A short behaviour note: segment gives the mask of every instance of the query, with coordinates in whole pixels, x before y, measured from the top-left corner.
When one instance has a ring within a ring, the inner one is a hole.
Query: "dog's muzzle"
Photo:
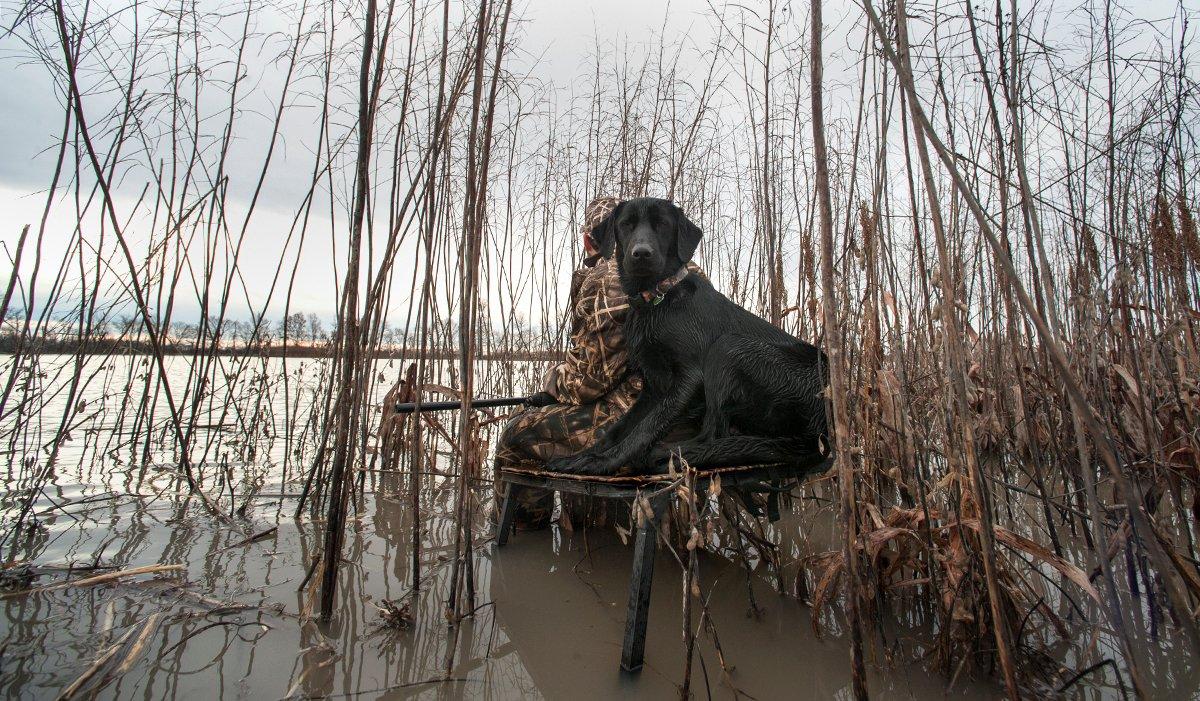
[[[650,246],[643,245],[630,248],[625,257],[625,268],[630,275],[640,278],[653,276],[660,272],[662,265],[660,257]]]

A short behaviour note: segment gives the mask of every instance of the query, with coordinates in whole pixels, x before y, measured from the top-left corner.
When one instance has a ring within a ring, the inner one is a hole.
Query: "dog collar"
[[[668,292],[686,277],[690,272],[686,264],[671,276],[659,282],[655,287],[650,290],[644,290],[640,294],[644,301],[652,305],[656,305],[662,302]]]

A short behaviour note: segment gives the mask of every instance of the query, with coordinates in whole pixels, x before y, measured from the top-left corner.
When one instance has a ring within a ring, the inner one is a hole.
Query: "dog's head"
[[[638,198],[620,203],[593,231],[600,253],[606,257],[615,256],[624,277],[633,282],[638,289],[648,289],[673,274],[691,259],[702,237],[702,232],[678,207],[668,200],[653,198]]]

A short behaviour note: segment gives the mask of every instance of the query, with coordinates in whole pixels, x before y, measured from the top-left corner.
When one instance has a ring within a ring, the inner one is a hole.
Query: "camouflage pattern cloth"
[[[641,379],[627,371],[622,324],[629,302],[621,287],[615,261],[592,256],[573,274],[570,297],[571,342],[565,360],[550,369],[545,377],[543,390],[555,397],[559,403],[543,407],[533,407],[519,413],[510,420],[499,438],[495,462],[496,469],[530,463],[542,464],[554,458],[573,454],[591,445],[597,439],[599,431],[626,413],[633,404],[641,388]],[[553,493],[543,490],[523,489],[516,517],[519,527],[536,528],[548,524],[553,510]]]
[[[584,260],[584,266],[574,273],[571,288],[571,342],[565,360],[550,370],[545,377],[544,390],[556,398],[559,404],[528,409],[512,417],[499,438],[495,463],[496,469],[530,463],[541,464],[556,457],[571,455],[593,444],[603,429],[625,414],[636,400],[642,386],[641,378],[628,370],[622,324],[629,307],[629,300],[621,286],[615,261],[594,256]],[[532,528],[548,525],[553,508],[553,494],[544,490],[523,489],[516,517],[519,527]],[[594,520],[599,513],[595,506],[564,498],[564,509],[577,524]],[[703,274],[695,263],[688,263],[692,272]]]
[[[571,289],[571,339],[565,360],[547,372],[543,389],[564,404],[582,405],[601,401],[622,383],[626,375],[627,356],[622,327],[630,303],[621,286],[615,261],[598,257],[585,260],[584,267],[574,272]]]

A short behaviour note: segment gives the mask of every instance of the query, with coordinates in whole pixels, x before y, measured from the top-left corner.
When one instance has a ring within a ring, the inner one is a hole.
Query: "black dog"
[[[624,327],[630,362],[644,377],[644,389],[633,407],[591,447],[575,455],[550,461],[547,468],[559,472],[606,475],[628,466],[641,471],[660,469],[672,451],[680,452],[691,465],[710,467],[782,462],[816,464],[826,441],[826,357],[819,348],[797,339],[729,300],[702,277],[686,269],[703,233],[672,203],[663,199],[643,198],[623,202],[593,232],[605,256],[615,251],[622,284],[632,303]],[[675,424],[703,414],[700,433],[678,445],[657,445]]]

